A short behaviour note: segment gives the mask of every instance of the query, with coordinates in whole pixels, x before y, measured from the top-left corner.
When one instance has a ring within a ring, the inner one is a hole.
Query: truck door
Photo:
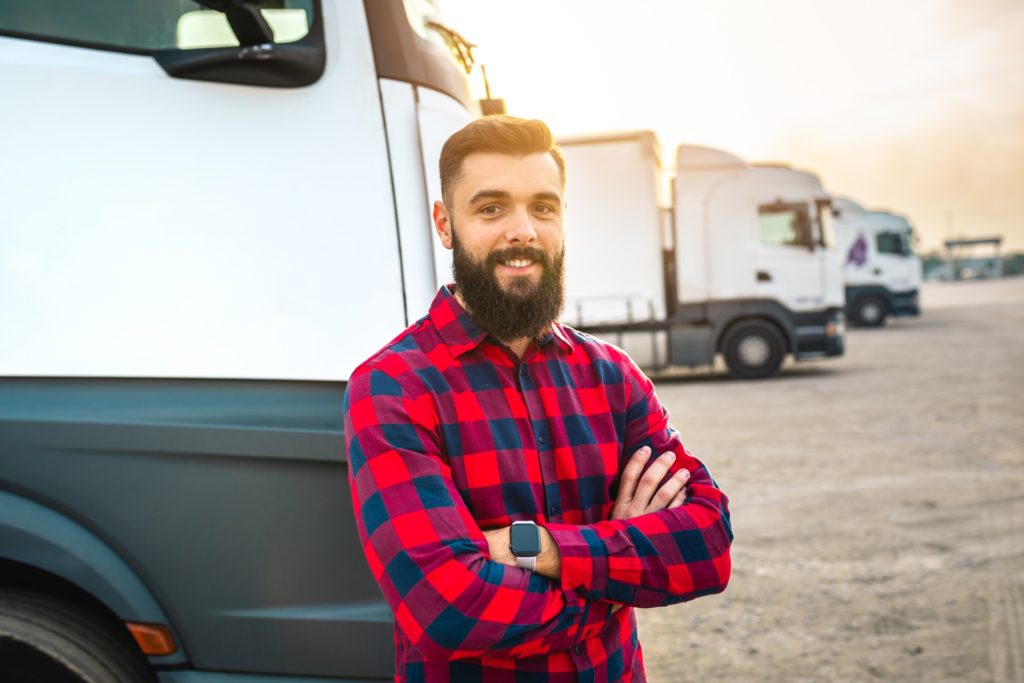
[[[880,231],[874,235],[876,251],[876,269],[880,271],[880,280],[893,292],[905,292],[915,289],[918,285],[917,279],[918,265],[910,244],[907,231],[894,228]]]
[[[245,58],[223,15],[190,2],[109,2],[98,5],[54,2],[0,3],[0,82],[7,97],[0,112],[0,186],[4,187],[0,270],[6,279],[0,293],[6,329],[19,332],[0,336],[0,375],[169,376],[340,380],[403,326],[402,284],[387,152],[363,3],[321,3],[308,0],[268,1],[268,19],[281,41],[274,50],[329,57],[299,81],[289,82],[269,58]]]
[[[756,249],[756,291],[759,298],[774,299],[794,311],[816,310],[823,308],[823,270],[814,234],[811,213],[812,205],[805,201],[791,201],[781,200],[758,206],[758,243]]]
[[[815,216],[816,222],[814,238],[817,244],[817,252],[825,307],[843,307],[845,302],[844,262],[846,255],[839,249],[835,233],[833,208],[830,199],[818,199],[815,203]]]
[[[344,379],[405,324],[397,231],[380,97],[362,1],[270,0],[262,4],[274,36],[264,42],[239,45],[224,16],[186,1],[81,3],[77,0],[0,3],[0,149],[0,312],[0,376],[6,377],[7,404],[34,411],[24,431],[0,441],[0,468],[8,478],[19,460],[17,489],[58,505],[120,551],[161,601],[182,640],[179,658],[200,670],[363,679],[391,676],[391,616],[359,550],[345,479],[340,422]]]

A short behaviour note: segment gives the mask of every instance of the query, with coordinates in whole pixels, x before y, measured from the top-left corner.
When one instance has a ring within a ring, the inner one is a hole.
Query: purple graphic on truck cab
[[[848,252],[846,262],[847,266],[851,263],[858,267],[862,267],[865,263],[867,259],[867,241],[862,233],[853,244]]]

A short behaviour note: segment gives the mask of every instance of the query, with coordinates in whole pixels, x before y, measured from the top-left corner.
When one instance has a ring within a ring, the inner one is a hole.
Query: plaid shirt
[[[396,681],[591,681],[646,680],[633,608],[668,605],[724,590],[730,575],[730,529],[726,496],[718,489],[705,467],[685,450],[649,380],[621,350],[557,323],[529,347],[521,361],[505,346],[483,333],[447,288],[441,288],[428,313],[353,372],[345,398],[345,432],[357,528],[372,572],[395,614]],[[672,449],[677,455],[672,471],[685,466],[691,473],[688,498],[682,506],[625,520],[609,521],[620,471],[629,457],[644,444],[656,455]],[[491,561],[482,529],[506,526],[517,520],[531,520],[548,528],[562,556],[560,581]]]

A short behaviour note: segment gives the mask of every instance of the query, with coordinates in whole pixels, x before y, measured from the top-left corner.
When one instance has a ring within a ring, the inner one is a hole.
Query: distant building
[[[938,273],[940,279],[949,280],[998,278],[1003,276],[1003,259],[1001,254],[1002,236],[964,239],[951,239],[944,242],[945,252],[944,269]],[[978,247],[994,247],[994,253],[987,256],[974,254]]]

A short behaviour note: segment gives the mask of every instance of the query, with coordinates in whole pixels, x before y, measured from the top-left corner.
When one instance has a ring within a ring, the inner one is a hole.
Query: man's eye
[[[481,208],[480,212],[487,215],[495,215],[500,211],[500,207],[496,205],[488,205]]]
[[[550,214],[555,212],[554,208],[548,205],[538,205],[533,209],[537,212],[543,214]]]

